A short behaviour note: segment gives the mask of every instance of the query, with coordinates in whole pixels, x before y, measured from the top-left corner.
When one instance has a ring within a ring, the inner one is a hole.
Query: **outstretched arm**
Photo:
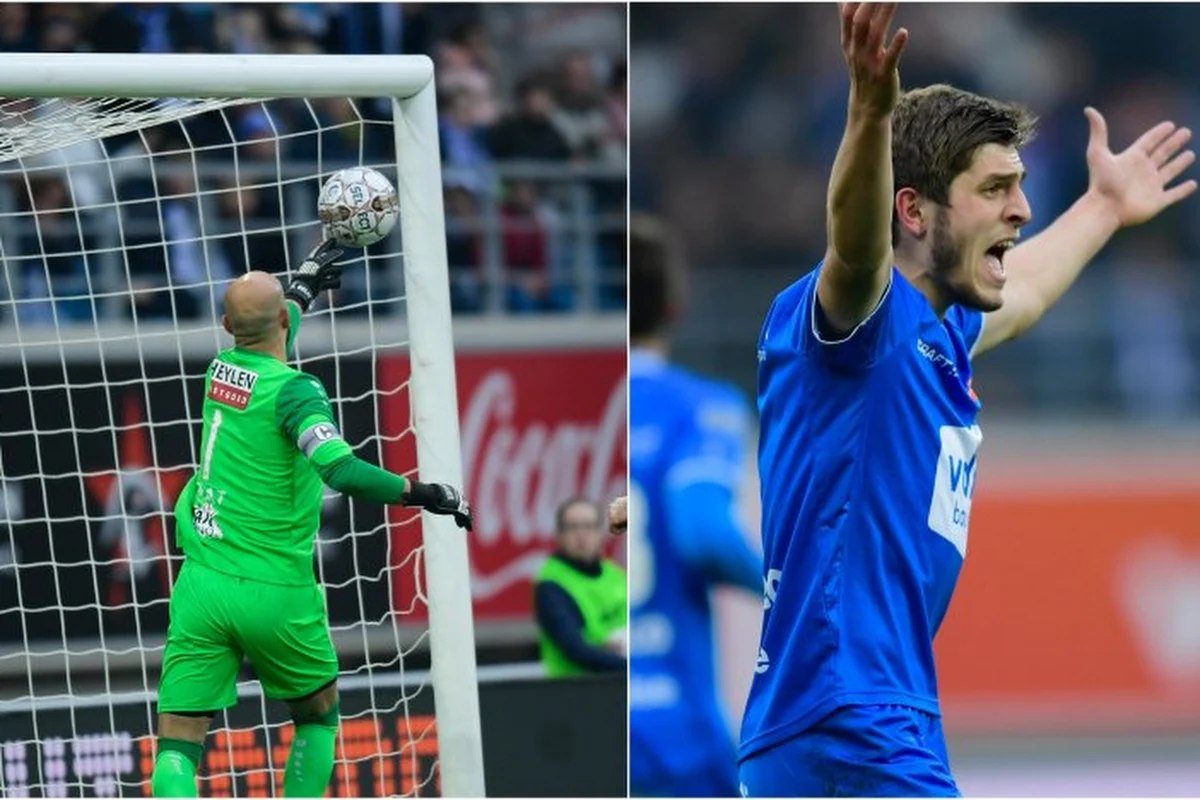
[[[1178,152],[1191,139],[1191,131],[1166,121],[1148,130],[1126,150],[1116,155],[1109,149],[1107,128],[1103,116],[1093,108],[1085,108],[1090,130],[1087,152],[1089,187],[1083,196],[1041,234],[1013,249],[1004,259],[1008,277],[1002,308],[987,315],[976,354],[1021,335],[1034,325],[1062,296],[1087,265],[1119,229],[1140,224],[1195,192],[1198,183],[1193,180],[1170,186],[1196,159],[1193,151]]]
[[[291,358],[294,344],[299,332],[302,320],[302,310],[298,302],[289,298],[286,302],[289,319],[289,325],[286,343],[284,352]]]
[[[666,532],[673,552],[692,570],[713,582],[738,586],[756,594],[762,591],[763,561],[761,553],[751,546],[738,515],[738,495],[746,474],[746,454],[751,438],[751,419],[743,399],[734,392],[723,389],[700,399],[694,407],[691,426],[681,426],[674,438],[672,464],[663,479]]]
[[[833,333],[846,335],[871,314],[887,287],[892,259],[891,230],[893,195],[891,116],[900,92],[897,64],[908,37],[907,31],[900,28],[885,49],[884,45],[897,4],[844,3],[840,5],[842,46],[851,79],[846,128],[833,165],[827,196],[827,250],[817,289],[819,302]]]
[[[326,485],[349,496],[381,503],[419,507],[434,514],[452,515],[459,526],[471,530],[472,514],[469,506],[458,490],[445,484],[419,482],[387,471],[357,457],[338,431],[327,396],[318,379],[301,373],[281,390],[277,403],[276,414],[280,427],[312,465]]]
[[[340,287],[342,266],[334,263],[343,253],[332,240],[327,239],[319,243],[305,258],[298,268],[294,271],[293,276],[284,293],[289,315],[289,326],[285,352],[291,353],[294,342],[298,334],[303,313],[307,312],[312,302],[321,291],[336,289]]]
[[[669,488],[667,504],[668,534],[674,551],[685,564],[714,583],[736,586],[756,594],[762,591],[763,559],[761,554],[751,547],[736,514],[736,497],[734,487],[714,476],[694,476],[677,482]],[[730,476],[735,480],[741,476]]]

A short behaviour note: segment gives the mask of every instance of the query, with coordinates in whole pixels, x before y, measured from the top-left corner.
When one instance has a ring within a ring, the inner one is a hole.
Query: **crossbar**
[[[99,96],[171,98],[393,97],[404,98],[415,94],[433,79],[433,62],[425,55],[352,55],[192,54],[4,53],[0,55],[0,96],[59,97],[95,97]]]

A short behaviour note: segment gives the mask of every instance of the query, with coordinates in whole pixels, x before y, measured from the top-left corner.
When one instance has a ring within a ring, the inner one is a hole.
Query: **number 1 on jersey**
[[[202,478],[206,481],[209,479],[211,464],[215,449],[215,444],[222,419],[222,412],[220,408],[215,408],[212,421],[209,431],[208,440],[206,444],[202,469]]]

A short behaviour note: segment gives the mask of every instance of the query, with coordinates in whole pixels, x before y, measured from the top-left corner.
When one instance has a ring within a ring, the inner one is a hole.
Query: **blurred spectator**
[[[556,99],[556,105],[550,115],[551,120],[566,141],[574,156],[579,159],[598,159],[603,156],[610,129],[609,119],[605,109],[603,96],[590,53],[576,52],[565,58]]]
[[[242,144],[241,149],[247,160],[274,163],[279,154],[279,137],[285,133],[282,121],[269,114],[261,103],[244,106],[238,110],[238,120],[236,132]]]
[[[326,40],[326,49],[349,54],[373,54],[430,53],[432,47],[434,18],[439,16],[440,9],[432,9],[423,4],[372,3],[336,3]],[[324,5],[327,9],[334,4]]]
[[[1187,311],[1177,300],[1189,280],[1178,261],[1156,255],[1152,246],[1140,248],[1138,260],[1123,261],[1117,269],[1111,298],[1112,312],[1108,318],[1116,346],[1116,368],[1122,403],[1130,416],[1146,420],[1171,421],[1184,417],[1196,404],[1197,372],[1196,362],[1187,338]]]
[[[542,77],[532,75],[523,79],[517,86],[517,109],[500,120],[498,124],[489,131],[487,138],[489,148],[497,160],[531,160],[562,161],[570,158],[571,150],[558,128],[549,119],[554,106],[553,95]]]
[[[509,310],[519,312],[553,310],[558,307],[551,279],[547,235],[538,214],[538,199],[535,186],[528,181],[510,182],[501,211],[503,234],[503,258],[507,273],[508,289],[507,301]]]
[[[241,232],[223,239],[222,257],[227,261],[230,274],[235,277],[251,270],[260,270],[274,273],[287,270],[286,248],[281,227],[281,216],[277,193],[269,187],[239,186],[230,178],[224,184],[225,191],[218,194],[219,216],[226,221],[225,229]]]
[[[40,50],[44,52],[72,52],[77,49],[80,41],[80,30],[75,20],[65,16],[55,15],[47,18],[42,27]]]
[[[286,147],[287,158],[318,162],[325,171],[337,166],[347,166],[367,162],[386,162],[394,159],[394,133],[387,121],[371,119],[361,103],[349,98],[316,98],[306,101],[294,101],[289,106],[286,125],[297,134],[290,138]]]
[[[489,189],[489,180],[487,173],[491,160],[490,155],[483,144],[481,132],[474,120],[474,101],[469,91],[461,89],[440,95],[439,133],[443,165],[455,170],[461,183],[477,192]]]
[[[267,8],[269,29],[274,39],[293,44],[304,42],[316,45],[330,32],[330,4],[295,2],[272,5]]]
[[[89,21],[86,37],[92,48],[100,52],[134,52],[161,53],[183,51],[210,51],[214,47],[213,22],[210,7],[202,4],[160,3],[105,3],[85,6]]]
[[[220,48],[229,52],[250,54],[271,52],[273,46],[270,42],[266,17],[262,9],[255,5],[240,5],[227,8],[217,19],[215,32]]]
[[[24,290],[20,296],[18,319],[23,324],[58,325],[91,321],[93,317],[92,285],[83,253],[87,248],[74,217],[66,183],[56,174],[40,173],[30,177],[27,191],[23,184],[15,188],[26,201],[32,223],[20,237],[19,251]]]
[[[537,53],[531,45],[535,45],[544,52],[560,53],[572,50],[587,50],[602,53],[624,53],[628,36],[628,14],[626,5],[616,7],[619,13],[613,13],[614,6],[602,3],[521,3],[508,5],[504,17],[497,21],[497,39],[504,38],[508,45],[508,55],[518,72],[525,73],[537,60]]]
[[[141,41],[141,28],[133,14],[134,10],[128,4],[110,3],[95,3],[88,6],[90,14],[87,32],[87,38],[95,52],[116,53],[139,52]],[[20,5],[8,3],[5,7]]]
[[[614,67],[609,80],[607,106],[609,118],[609,131],[606,141],[609,161],[625,162],[626,158],[628,135],[628,112],[627,63],[623,61]]]
[[[464,93],[469,99],[466,114],[471,124],[477,127],[486,127],[494,123],[499,115],[499,107],[495,97],[494,83],[490,71],[491,54],[486,29],[478,21],[458,25],[439,49],[437,60],[440,90],[447,93]]]
[[[457,184],[447,184],[445,191],[444,206],[446,215],[448,268],[450,273],[452,309],[457,312],[477,312],[484,308],[485,301],[480,269],[482,244],[479,229],[478,205],[472,190]]]
[[[534,603],[538,626],[542,661],[549,677],[557,678],[603,672],[624,672],[626,668],[626,634],[628,602],[625,571],[602,555],[608,535],[603,524],[601,508],[593,501],[577,498],[563,503],[556,512],[556,550],[549,558],[536,579]]]
[[[7,52],[35,52],[38,48],[35,34],[30,27],[30,14],[28,5],[23,3],[1,3],[0,8],[0,51]]]
[[[125,239],[122,249],[132,302],[131,313],[139,319],[194,319],[210,312],[221,293],[220,284],[231,279],[233,274],[220,248],[202,238],[201,231],[213,229],[215,220],[201,221],[203,212],[191,172],[191,161],[166,140],[155,140],[168,154],[155,156],[157,180],[145,178],[135,171],[118,185],[118,197],[123,203]]]

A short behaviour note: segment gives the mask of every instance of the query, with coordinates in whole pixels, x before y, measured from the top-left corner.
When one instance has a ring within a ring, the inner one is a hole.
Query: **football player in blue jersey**
[[[628,496],[630,592],[630,784],[633,795],[684,797],[737,795],[736,756],[728,721],[718,697],[710,590],[715,583],[731,584],[759,593],[763,579],[761,558],[746,537],[736,517],[735,495],[744,478],[751,420],[745,400],[734,388],[702,378],[667,362],[667,331],[680,306],[680,249],[658,221],[635,215],[630,224],[630,492]]]
[[[759,337],[760,480],[763,503],[763,541],[768,590],[757,668],[745,712],[739,753],[741,792],[752,796],[957,796],[940,721],[932,645],[963,564],[981,434],[976,420],[980,405],[971,385],[971,358],[1026,331],[1059,299],[1091,259],[1119,229],[1144,222],[1196,191],[1196,181],[1175,182],[1193,161],[1188,130],[1163,121],[1118,154],[1109,149],[1105,120],[1089,107],[1088,188],[1079,200],[1041,234],[1015,246],[1032,213],[1022,190],[1021,148],[1033,134],[1034,119],[1019,107],[941,85],[901,93],[897,66],[909,33],[890,34],[896,4],[841,4],[841,43],[851,78],[847,122],[828,185],[827,250],[817,269],[778,294]]]

